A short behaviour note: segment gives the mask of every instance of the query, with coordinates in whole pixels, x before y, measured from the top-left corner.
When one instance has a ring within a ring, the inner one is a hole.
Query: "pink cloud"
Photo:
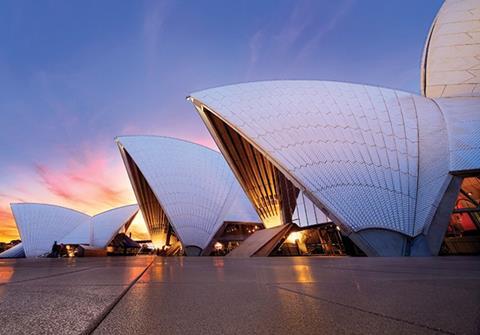
[[[35,167],[36,172],[42,184],[55,196],[68,203],[72,203],[76,204],[76,208],[80,207],[85,211],[90,212],[128,203],[134,202],[132,191],[130,189],[121,161],[119,157],[115,160],[103,152],[86,151],[86,152],[68,160],[65,165],[58,168],[49,167],[42,164],[36,164]]]
[[[0,240],[9,240],[18,236],[9,206],[13,202],[34,202],[51,203],[76,209],[92,215],[116,207],[137,202],[135,198],[122,162],[120,156],[116,156],[111,153],[99,150],[85,149],[63,163],[59,165],[40,163],[35,163],[29,170],[21,169],[16,173],[12,173],[8,185],[2,185],[6,191],[0,194]],[[141,224],[137,224],[137,230],[141,230]]]

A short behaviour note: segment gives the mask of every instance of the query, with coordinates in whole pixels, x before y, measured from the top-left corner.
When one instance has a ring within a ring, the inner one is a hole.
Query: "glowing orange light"
[[[298,231],[290,233],[286,240],[287,243],[296,243],[297,240],[301,240],[303,233],[301,231]]]

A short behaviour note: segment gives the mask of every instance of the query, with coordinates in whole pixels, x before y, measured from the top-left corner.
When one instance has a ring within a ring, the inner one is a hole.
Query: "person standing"
[[[50,257],[52,257],[57,258],[59,255],[59,244],[58,246],[57,241],[54,241],[54,244],[52,245],[51,254],[50,252]]]

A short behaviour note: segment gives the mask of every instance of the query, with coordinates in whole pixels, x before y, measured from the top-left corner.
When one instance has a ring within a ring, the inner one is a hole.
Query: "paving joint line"
[[[0,283],[0,286],[4,286],[18,284],[33,281],[50,278],[55,277],[63,276],[66,275],[85,271],[94,269],[99,267],[91,267],[89,268],[79,269],[77,270],[59,273],[55,274],[47,275],[39,277],[21,280],[10,282]]]
[[[116,306],[121,300],[137,282],[151,266],[155,260],[155,256],[152,260],[145,268],[120,294],[101,314],[101,315],[96,318],[81,334],[89,335],[93,333],[98,327],[107,317]]]
[[[266,284],[269,286],[292,293],[305,296],[310,298],[332,304],[340,306],[346,308],[366,313],[387,319],[399,322],[406,323],[418,327],[451,335],[455,335],[455,333],[441,329],[442,328],[433,327],[426,325],[407,320],[391,316],[376,312],[367,310],[359,307],[349,305],[323,298],[315,296],[310,294],[297,291],[276,285],[272,284]]]

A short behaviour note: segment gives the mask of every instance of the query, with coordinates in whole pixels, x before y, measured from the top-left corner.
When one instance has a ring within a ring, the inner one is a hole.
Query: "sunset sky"
[[[419,67],[425,39],[432,21],[441,4],[441,0],[346,0],[194,1],[45,1],[1,0],[0,8],[0,242],[19,237],[8,205],[12,202],[39,202],[63,205],[92,214],[136,201],[114,140],[117,135],[148,134],[175,136],[215,147],[193,107],[184,98],[191,92],[216,86],[247,81],[279,79],[314,79],[359,82],[419,92]],[[139,217],[133,228],[137,237],[146,238],[142,221]]]

